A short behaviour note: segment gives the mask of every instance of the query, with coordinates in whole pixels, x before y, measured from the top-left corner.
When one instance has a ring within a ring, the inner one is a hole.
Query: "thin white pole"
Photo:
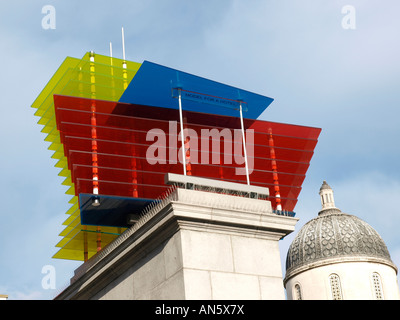
[[[122,26],[122,41],[123,57],[124,62],[125,60],[125,46],[124,33],[124,29]]]
[[[123,70],[122,70],[124,81],[123,86],[124,84],[124,89],[126,89],[128,85],[127,78],[127,64],[125,58],[125,46],[124,33],[124,29],[122,26],[122,42],[123,56],[123,60],[122,64]]]
[[[111,40],[109,44],[110,54],[110,66],[111,84],[111,90],[113,102],[115,99],[115,85],[114,74],[113,59],[112,44]]]
[[[182,148],[182,154],[183,168],[184,174],[186,177],[186,153],[184,137],[183,124],[182,108],[181,95],[181,90],[179,87],[178,92],[179,109],[180,121],[181,136]]]
[[[247,180],[247,184],[250,185],[249,175],[247,158],[247,154],[245,138],[245,134],[243,121],[242,104],[240,101],[239,107],[240,115],[241,127],[243,144],[245,163],[246,176]]]

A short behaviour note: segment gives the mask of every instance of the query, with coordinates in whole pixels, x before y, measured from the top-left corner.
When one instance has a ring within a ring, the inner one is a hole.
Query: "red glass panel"
[[[71,178],[75,185],[76,194],[93,192],[93,175],[94,171],[99,179],[95,182],[100,194],[114,196],[155,199],[165,191],[164,176],[167,172],[183,174],[182,165],[179,161],[181,143],[177,137],[180,129],[178,111],[173,109],[144,106],[63,96],[54,96],[57,125],[68,161],[68,167],[71,171]],[[269,187],[271,204],[276,207],[275,187],[279,188],[281,202],[283,209],[293,211],[321,129],[265,121],[245,119],[245,126],[254,130],[254,134],[247,139],[248,159],[251,171],[250,180],[252,184]],[[184,128],[195,134],[189,139],[190,163],[187,168],[187,173],[195,176],[246,183],[246,176],[237,172],[238,167],[244,169],[244,160],[242,154],[240,122],[238,118],[184,111]],[[238,142],[238,148],[231,142]]]

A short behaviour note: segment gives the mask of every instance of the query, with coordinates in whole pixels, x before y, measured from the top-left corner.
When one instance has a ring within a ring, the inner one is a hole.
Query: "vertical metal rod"
[[[274,146],[274,142],[272,132],[272,128],[269,128],[269,140],[270,154],[272,170],[273,172],[274,188],[276,200],[276,210],[281,211],[282,211],[282,207],[281,203],[280,192],[278,176],[277,165]]]
[[[122,41],[123,57],[124,62],[125,60],[125,48],[124,33],[124,29],[122,26]]]
[[[91,109],[91,127],[92,149],[92,168],[93,190],[93,195],[99,195],[98,156],[97,133],[96,105],[95,98],[96,100],[96,82],[95,63],[95,59],[93,51],[90,56],[90,62],[91,84],[91,96],[92,100]],[[101,227],[97,225],[97,252],[101,250]],[[84,247],[86,247],[84,250],[84,259],[88,259],[88,241],[87,237],[84,237]],[[96,206],[100,203],[96,202],[94,204]],[[99,201],[98,198],[94,201]]]
[[[116,99],[115,94],[115,83],[114,74],[113,59],[112,44],[110,41],[109,45],[110,51],[110,67],[111,83],[111,87],[112,101],[115,101]]]
[[[93,190],[93,194],[97,195],[99,192],[98,171],[97,140],[97,131],[96,126],[97,128],[96,111],[96,102],[92,100],[91,105],[91,134],[92,142],[91,140],[92,147],[91,152],[92,150],[92,168]],[[95,53],[91,52],[90,57],[90,69],[91,91],[91,98],[96,100],[96,92],[95,71],[95,66],[94,62],[95,62],[94,54]]]
[[[242,136],[244,153],[245,163],[246,176],[247,180],[247,184],[250,185],[249,175],[247,157],[247,152],[245,138],[245,133],[243,119],[242,104],[240,101],[239,106],[240,116],[241,126]]]
[[[182,150],[182,155],[183,167],[184,175],[186,175],[186,152],[184,136],[183,125],[182,105],[181,96],[181,90],[182,89],[178,88],[178,95],[179,107],[180,123],[180,127],[181,131],[180,136],[181,134]]]
[[[83,238],[84,238],[83,242],[84,246],[84,261],[85,263],[88,259],[88,247],[87,230],[87,226],[83,225],[85,226],[81,226],[83,227]]]
[[[123,68],[123,84],[124,90],[127,89],[128,84],[127,77],[127,66],[125,54],[125,46],[124,33],[124,29],[122,26],[122,40],[123,58],[122,66]]]
[[[102,247],[101,246],[101,227],[99,226],[98,225],[96,230],[97,234],[97,242],[96,240],[97,246],[97,252],[101,251]]]

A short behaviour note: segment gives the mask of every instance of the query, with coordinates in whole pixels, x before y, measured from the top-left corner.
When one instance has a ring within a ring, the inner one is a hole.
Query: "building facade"
[[[380,235],[367,223],[355,216],[344,213],[335,206],[333,191],[328,184],[324,181],[320,190],[322,208],[317,217],[305,224],[300,230],[293,241],[288,251],[286,263],[286,275],[284,281],[288,300],[364,300],[399,299],[399,291],[397,279],[397,268],[392,261],[388,250]]]

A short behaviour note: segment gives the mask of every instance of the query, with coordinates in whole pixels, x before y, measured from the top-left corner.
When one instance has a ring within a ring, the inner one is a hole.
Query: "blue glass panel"
[[[120,227],[130,227],[127,223],[127,218],[128,214],[138,214],[149,204],[154,200],[113,196],[103,195],[83,194],[79,194],[79,198],[81,218],[81,224],[84,225],[105,226]],[[101,206],[93,206],[92,204],[95,197],[100,201]]]
[[[144,61],[142,65],[119,100],[121,102],[177,109],[179,108],[178,99],[178,88],[182,89],[182,108],[186,110],[228,116],[239,117],[239,101],[242,101],[243,113],[243,117],[250,119],[257,119],[266,108],[272,103],[273,99],[269,97],[264,96],[207,79],[183,72],[147,61]]]

